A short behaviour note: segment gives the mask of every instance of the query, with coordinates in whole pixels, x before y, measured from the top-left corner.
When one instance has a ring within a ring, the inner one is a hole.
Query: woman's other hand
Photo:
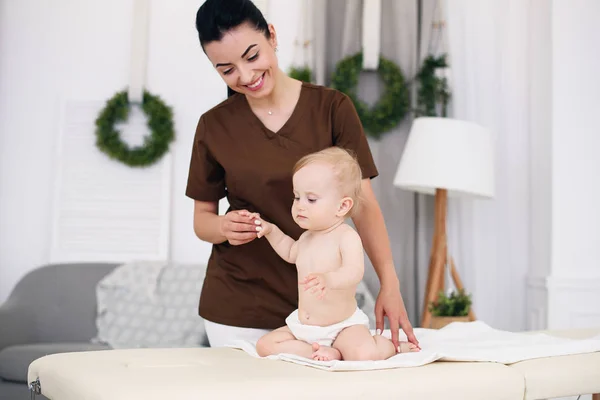
[[[246,210],[236,210],[234,211],[230,211],[221,218],[220,231],[230,244],[235,245],[242,245],[248,243],[257,238],[257,233],[254,215]]]
[[[399,288],[395,285],[390,287],[382,287],[377,298],[375,307],[376,321],[376,327],[378,332],[383,332],[384,326],[384,317],[388,317],[393,344],[397,350],[399,347],[399,329],[401,328],[407,336],[408,341],[416,346],[420,349],[419,343],[413,331],[413,328],[408,317],[406,310]]]

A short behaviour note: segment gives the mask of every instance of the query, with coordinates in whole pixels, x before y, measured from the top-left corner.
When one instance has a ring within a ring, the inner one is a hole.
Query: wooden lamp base
[[[431,320],[431,314],[429,310],[429,306],[436,298],[439,292],[444,290],[445,284],[445,266],[449,264],[451,276],[458,291],[464,289],[464,287],[456,268],[454,261],[448,254],[446,227],[447,203],[447,189],[436,189],[435,202],[435,208],[434,233],[431,251],[426,290],[424,300],[421,322],[421,327],[426,328],[430,328]],[[476,318],[471,307],[469,314],[469,320],[473,322]]]

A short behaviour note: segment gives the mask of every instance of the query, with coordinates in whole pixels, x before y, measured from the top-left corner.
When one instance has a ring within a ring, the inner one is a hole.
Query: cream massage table
[[[506,400],[541,399],[586,394],[600,393],[600,352],[535,359],[508,365],[485,362],[448,362],[438,361],[419,367],[399,368],[369,371],[331,372],[284,361],[255,358],[242,350],[231,348],[198,348],[194,349],[137,349],[55,354],[36,359],[29,367],[28,378],[33,394],[42,394],[51,400],[98,400],[257,399],[366,399],[377,398],[410,400],[415,399]],[[553,335],[580,339],[600,335],[600,330],[548,332]],[[594,395],[593,400],[600,400],[600,395]]]

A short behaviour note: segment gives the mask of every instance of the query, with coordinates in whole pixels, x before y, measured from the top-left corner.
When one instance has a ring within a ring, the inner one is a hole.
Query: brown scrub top
[[[236,94],[200,116],[194,140],[186,192],[186,196],[199,201],[215,202],[226,196],[232,210],[246,209],[251,212],[258,212],[266,220],[276,224],[283,232],[295,239],[304,231],[292,220],[291,209],[293,200],[292,167],[304,155],[335,145],[353,151],[357,156],[364,178],[374,178],[378,173],[353,102],[344,94],[334,89],[303,83],[299,99],[291,116],[278,132],[268,130],[252,111],[244,95]],[[298,305],[298,280],[295,266],[282,260],[264,237],[236,247],[226,242],[213,245],[199,302],[199,313],[201,317],[216,323],[240,327],[274,329],[285,325],[285,319]]]

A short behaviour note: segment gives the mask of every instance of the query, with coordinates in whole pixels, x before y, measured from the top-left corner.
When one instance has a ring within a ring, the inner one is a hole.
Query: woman
[[[204,319],[211,346],[220,346],[237,339],[256,340],[269,331],[285,325],[285,318],[297,308],[298,283],[295,266],[286,263],[276,254],[264,238],[258,240],[255,228],[247,213],[257,212],[265,219],[276,224],[287,234],[297,239],[302,231],[293,221],[290,211],[293,199],[291,176],[292,167],[301,156],[335,145],[351,150],[356,154],[363,174],[364,205],[353,220],[381,283],[381,289],[376,302],[376,328],[383,329],[385,315],[389,321],[394,343],[397,348],[399,325],[411,342],[418,346],[402,300],[383,217],[370,183],[378,173],[354,106],[347,96],[333,89],[301,82],[287,76],[280,70],[276,56],[277,38],[274,27],[267,24],[262,14],[250,0],[207,0],[197,12],[196,25],[203,50],[229,88],[236,93],[200,117],[193,145],[186,195],[194,200],[194,231],[200,239],[213,244],[200,300],[199,313]],[[218,200],[227,196],[231,209],[223,216],[218,216]]]

